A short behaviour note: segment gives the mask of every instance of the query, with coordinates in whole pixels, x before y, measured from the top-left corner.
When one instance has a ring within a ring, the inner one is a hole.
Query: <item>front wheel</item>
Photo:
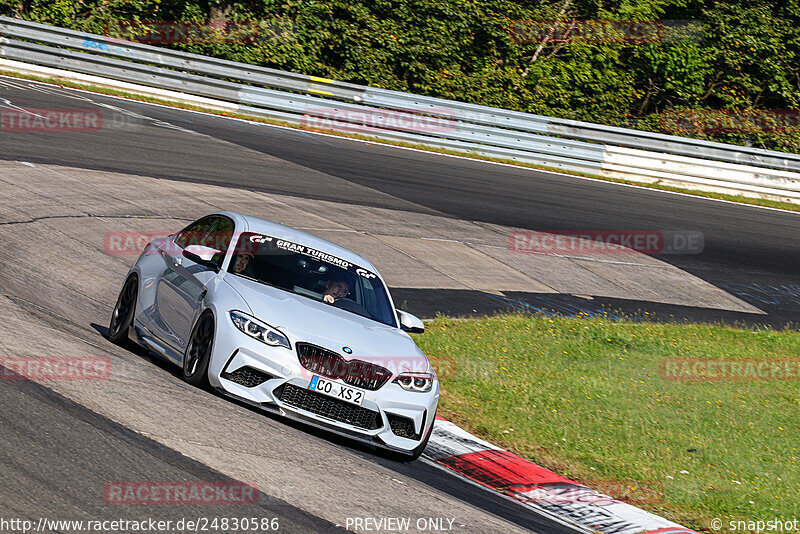
[[[108,339],[118,345],[123,345],[127,342],[129,330],[133,322],[138,293],[138,279],[135,275],[131,275],[126,281],[120,293],[113,312],[109,326]]]
[[[193,385],[201,387],[208,387],[208,368],[213,346],[215,326],[214,316],[211,312],[207,312],[200,317],[196,324],[193,331],[183,359],[183,368],[182,377],[184,381]]]

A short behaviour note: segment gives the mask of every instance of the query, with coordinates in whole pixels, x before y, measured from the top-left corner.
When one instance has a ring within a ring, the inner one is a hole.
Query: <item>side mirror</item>
[[[417,317],[401,310],[397,310],[401,329],[410,333],[423,333],[425,328],[424,323]]]
[[[196,263],[204,266],[218,273],[221,267],[211,260],[215,255],[220,253],[222,251],[200,245],[189,245],[183,250],[182,255],[188,259]]]

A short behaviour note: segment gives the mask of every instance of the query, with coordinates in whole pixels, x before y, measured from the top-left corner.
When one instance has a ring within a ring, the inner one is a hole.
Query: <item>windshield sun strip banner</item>
[[[377,274],[369,270],[326,252],[305,245],[274,237],[255,233],[251,233],[249,237],[249,242],[260,244],[270,243],[274,247],[284,251],[297,253],[308,257],[315,260],[321,261],[354,273],[362,277],[369,279],[377,278]]]

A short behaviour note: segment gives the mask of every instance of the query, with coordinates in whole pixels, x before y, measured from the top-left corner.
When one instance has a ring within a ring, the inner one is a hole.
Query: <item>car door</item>
[[[164,339],[177,353],[183,354],[196,317],[206,292],[206,286],[217,273],[206,266],[199,264],[184,256],[185,248],[191,245],[200,245],[220,250],[212,260],[220,266],[229,247],[235,224],[229,217],[214,215],[199,220],[179,233],[158,252],[164,261],[163,272],[159,278],[156,293],[156,304],[162,324]]]

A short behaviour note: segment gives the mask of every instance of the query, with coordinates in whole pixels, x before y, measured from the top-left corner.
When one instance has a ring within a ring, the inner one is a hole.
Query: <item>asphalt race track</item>
[[[57,214],[60,203],[101,214],[105,195],[130,203],[119,219],[142,217],[150,230],[159,216],[172,226],[218,208],[202,194],[243,198],[252,191],[253,202],[275,195],[330,202],[361,209],[366,207],[420,215],[538,230],[621,229],[689,230],[703,232],[706,250],[700,254],[656,258],[728,292],[762,311],[757,314],[653,303],[640,299],[599,299],[610,308],[651,311],[664,317],[759,322],[780,326],[797,320],[800,303],[800,215],[700,199],[342,139],[153,106],[0,77],[0,109],[99,109],[108,123],[101,131],[86,133],[0,133],[0,179],[32,196],[20,200],[8,191],[3,198],[0,263],[0,355],[90,355],[109,358],[115,371],[107,382],[50,382],[46,387],[26,381],[0,381],[0,472],[13,483],[0,487],[0,500],[14,517],[64,519],[224,516],[279,517],[284,532],[329,532],[344,526],[347,517],[452,517],[457,532],[567,532],[561,525],[450,475],[424,461],[399,465],[370,451],[254,411],[183,384],[172,369],[142,352],[118,348],[104,339],[105,327],[126,268],[135,258],[92,257],[89,244],[105,228],[103,218]],[[103,486],[114,480],[186,480],[254,482],[260,491],[258,503],[231,511],[217,507],[125,507],[103,502]],[[392,293],[414,313],[481,313],[524,303],[556,310],[575,299],[574,295],[518,292],[499,297],[481,291],[408,287]],[[125,183],[95,178],[102,173],[160,178],[176,184],[160,197],[131,190]],[[23,181],[25,165],[70,168],[47,183]],[[25,252],[33,241],[49,243],[50,232],[61,240],[41,258]],[[88,198],[78,187],[83,169],[90,190]]]
[[[362,205],[436,212],[454,218],[538,230],[659,230],[700,231],[706,247],[701,255],[665,255],[658,258],[734,294],[766,313],[755,319],[726,316],[693,309],[663,309],[663,316],[758,322],[780,326],[796,320],[800,305],[800,287],[797,280],[800,256],[800,215],[706,200],[559,175],[387,147],[249,123],[93,95],[22,90],[6,83],[0,94],[13,105],[45,108],[100,108],[109,124],[116,121],[120,126],[89,134],[18,134],[2,136],[2,158],[192,181]],[[449,300],[460,304],[447,312],[492,311],[497,304],[481,295],[466,294]],[[408,294],[412,312],[431,313],[442,299],[436,294]],[[611,302],[623,312],[647,308],[647,302]],[[297,165],[309,172],[297,174]]]
[[[0,446],[0,463],[3,467],[4,481],[1,496],[4,518],[22,518],[37,523],[40,517],[52,520],[65,519],[68,508],[80,511],[80,517],[143,520],[140,507],[109,504],[102,497],[105,486],[108,482],[138,480],[235,482],[230,479],[157,443],[106,419],[32,381],[7,380],[0,389],[0,403],[3,407],[0,419],[4,437]],[[342,532],[341,528],[269,496],[260,493],[256,504],[237,506],[236,513],[246,517],[278,518],[282,529],[292,532]],[[190,517],[226,516],[228,511],[224,505],[210,506],[186,505],[181,512]],[[174,518],[174,511],[163,505],[148,511],[148,516],[161,521]],[[64,481],[52,476],[60,466],[70,466],[70,481]],[[99,488],[100,498],[94,494]]]

